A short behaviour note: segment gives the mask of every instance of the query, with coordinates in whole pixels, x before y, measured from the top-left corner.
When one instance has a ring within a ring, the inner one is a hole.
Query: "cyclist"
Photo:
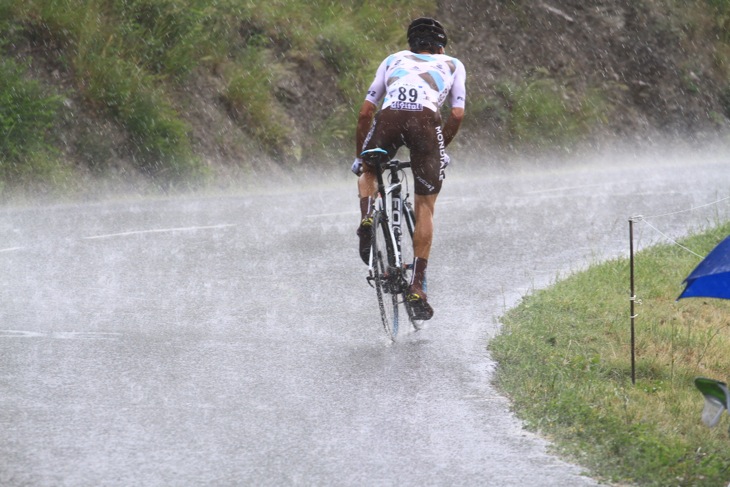
[[[386,150],[391,158],[403,144],[409,148],[414,178],[416,227],[414,233],[414,271],[406,298],[419,319],[430,319],[434,312],[427,300],[424,284],[433,235],[433,218],[435,203],[450,160],[445,150],[458,132],[464,115],[465,99],[465,67],[459,60],[443,53],[447,42],[447,36],[442,24],[431,18],[417,18],[408,26],[407,37],[410,50],[404,50],[388,56],[380,65],[359,112],[356,134],[356,157],[351,170],[359,176],[358,185],[362,221],[357,231],[360,240],[359,249],[361,258],[368,264],[372,232],[372,204],[377,188],[375,172],[359,157],[365,149],[380,148]],[[449,117],[443,126],[439,109],[447,99],[451,108]]]

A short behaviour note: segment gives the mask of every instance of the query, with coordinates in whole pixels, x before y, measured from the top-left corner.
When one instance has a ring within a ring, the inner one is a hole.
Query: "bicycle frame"
[[[401,242],[402,232],[402,223],[405,216],[408,231],[412,234],[415,226],[412,215],[409,211],[404,211],[406,200],[402,194],[402,186],[403,182],[400,177],[399,172],[403,169],[410,167],[410,163],[396,160],[392,160],[378,165],[376,173],[378,185],[378,196],[375,202],[375,211],[381,211],[389,228],[390,240],[387,244],[390,255],[395,255],[395,262],[389,262],[390,266],[397,269],[403,269]],[[373,250],[371,247],[370,270],[373,270]],[[386,170],[388,177],[388,185],[386,188],[385,179]]]

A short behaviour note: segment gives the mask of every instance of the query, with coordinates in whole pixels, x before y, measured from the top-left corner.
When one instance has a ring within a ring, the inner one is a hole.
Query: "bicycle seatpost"
[[[366,150],[361,153],[361,157],[372,163],[376,166],[376,174],[378,185],[378,190],[381,194],[384,192],[385,188],[383,176],[383,164],[388,162],[389,160],[388,152],[381,148],[376,148],[372,149]]]

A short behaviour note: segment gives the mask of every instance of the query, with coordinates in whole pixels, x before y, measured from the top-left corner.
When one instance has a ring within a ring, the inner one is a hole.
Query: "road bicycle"
[[[391,159],[385,150],[377,148],[362,152],[361,158],[376,169],[378,192],[373,204],[373,212],[372,237],[367,281],[376,291],[381,319],[385,332],[394,342],[398,334],[402,319],[410,323],[416,331],[422,327],[422,321],[415,318],[414,313],[406,298],[413,271],[413,235],[415,228],[415,214],[409,198],[407,174],[404,169],[410,168],[410,162]]]

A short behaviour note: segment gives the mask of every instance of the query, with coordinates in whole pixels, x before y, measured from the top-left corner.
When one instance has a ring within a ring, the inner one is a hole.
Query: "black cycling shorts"
[[[372,128],[366,139],[364,150],[379,148],[386,150],[390,158],[394,157],[398,149],[404,145],[410,150],[411,166],[415,182],[415,195],[432,195],[440,192],[444,175],[443,159],[445,154],[444,140],[439,114],[425,108],[417,111],[409,110],[395,110],[391,108],[385,108],[376,115]]]

